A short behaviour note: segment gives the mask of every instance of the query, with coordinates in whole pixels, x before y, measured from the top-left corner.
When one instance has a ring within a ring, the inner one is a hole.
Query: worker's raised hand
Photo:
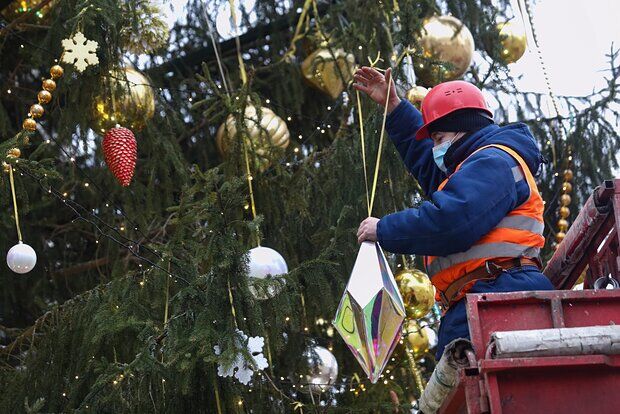
[[[377,241],[377,226],[380,219],[373,217],[369,217],[361,222],[357,232],[358,242],[360,244],[365,241],[370,241],[374,242]]]
[[[385,106],[387,95],[387,87],[389,81],[390,83],[390,93],[388,107],[388,113],[395,109],[400,102],[400,98],[397,95],[394,83],[391,78],[392,69],[388,68],[384,75],[374,68],[365,66],[360,68],[355,72],[354,77],[355,82],[353,85],[354,88],[365,93],[374,101],[381,106]]]

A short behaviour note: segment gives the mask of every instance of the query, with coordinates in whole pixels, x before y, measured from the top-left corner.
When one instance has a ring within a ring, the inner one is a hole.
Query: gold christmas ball
[[[343,49],[330,49],[324,46],[316,50],[304,59],[301,66],[301,71],[305,79],[310,85],[335,99],[341,94],[352,78],[355,67],[355,60],[353,55],[344,51]]]
[[[563,173],[565,182],[566,181],[572,181],[573,179],[573,171],[569,169],[565,169]]]
[[[117,124],[130,129],[140,131],[155,114],[155,94],[148,78],[132,67],[128,67],[113,71],[111,75],[104,78],[105,86],[105,92],[94,99],[92,111],[93,129],[99,132],[104,132]]]
[[[557,224],[558,228],[561,232],[566,232],[568,229],[569,225],[568,221],[564,219],[560,219]]]
[[[570,209],[568,207],[562,206],[559,211],[559,213],[560,217],[565,219],[569,217],[570,213]]]
[[[566,206],[570,205],[571,201],[571,199],[570,195],[566,194],[563,194],[560,198],[560,202],[562,206]]]
[[[32,132],[36,130],[36,125],[37,125],[35,120],[31,118],[26,118],[23,122],[23,129],[28,130],[26,131]]]
[[[45,0],[13,0],[1,11],[0,15],[10,22],[26,13],[31,11],[40,5]],[[53,0],[44,6],[35,13],[33,19],[40,22],[45,21],[50,11],[54,6],[55,0]]]
[[[423,317],[428,314],[435,302],[435,296],[434,289],[428,276],[420,270],[414,269],[404,269],[395,274],[395,279],[404,302],[408,318],[418,319]]]
[[[44,110],[43,106],[39,104],[33,104],[30,108],[29,112],[30,114],[33,118],[39,118],[43,116],[45,111]]]
[[[59,65],[53,65],[50,70],[50,74],[53,79],[58,79],[62,77],[64,73],[64,69]]]
[[[425,329],[421,328],[416,320],[409,319],[405,324],[404,331],[405,339],[407,347],[407,351],[413,352],[414,358],[418,359],[428,352],[430,347],[430,343],[428,335]]]
[[[7,155],[8,158],[19,158],[21,155],[21,150],[18,148],[12,148],[8,150]]]
[[[46,104],[50,102],[52,98],[52,94],[48,91],[46,90],[42,90],[38,93],[37,98],[38,96],[38,102],[41,104]]]
[[[572,184],[569,182],[564,182],[562,186],[562,189],[564,193],[571,193],[572,191]]]
[[[407,91],[405,96],[407,100],[413,104],[416,108],[420,109],[422,101],[428,93],[429,89],[416,85]]]
[[[499,35],[502,48],[500,52],[503,61],[507,64],[513,63],[519,60],[523,55],[526,49],[527,43],[525,30],[523,24],[515,19],[504,23],[498,24]]]
[[[56,83],[54,80],[50,79],[45,79],[42,84],[43,85],[43,89],[49,92],[53,92],[56,88]]]
[[[275,152],[287,148],[290,142],[290,134],[285,121],[274,113],[270,108],[263,107],[258,110],[256,106],[249,104],[245,108],[243,120],[245,129],[241,131],[248,149],[249,154],[255,154],[254,158],[258,168],[262,170],[266,169],[269,164],[269,156]],[[234,139],[240,138],[237,134],[237,121],[234,115],[230,114],[225,121],[219,128],[216,135],[216,144],[219,152],[222,157],[227,156]]]
[[[428,18],[424,21],[423,26],[418,42],[422,49],[423,58],[415,63],[414,68],[419,83],[424,86],[434,86],[441,82],[453,80],[461,77],[467,70],[471,64],[474,50],[474,40],[468,28],[459,20],[452,16],[445,15]],[[437,60],[441,63],[430,63]]]
[[[556,241],[558,244],[562,242],[564,239],[566,235],[564,232],[557,232],[555,238],[556,236]]]

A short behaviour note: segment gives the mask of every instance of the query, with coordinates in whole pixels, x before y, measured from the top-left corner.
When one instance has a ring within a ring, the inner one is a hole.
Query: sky
[[[604,72],[609,66],[605,55],[609,53],[613,41],[616,49],[620,48],[620,25],[617,20],[620,16],[620,0],[538,0],[534,6],[534,22],[542,52],[550,75],[551,83],[555,93],[559,95],[586,95],[604,86]],[[546,87],[535,50],[530,44],[525,55],[516,63],[511,66],[512,75],[524,75],[519,85],[523,91],[544,92]]]
[[[608,68],[607,55],[613,41],[616,48],[620,48],[620,0],[532,0],[535,25],[544,59],[548,69],[554,93],[558,95],[587,95],[595,89],[604,87],[604,70]],[[545,92],[546,88],[539,62],[533,45],[528,45],[528,49],[523,57],[510,67],[513,76],[524,76],[517,84],[523,91],[532,92]],[[184,18],[185,12],[183,8],[187,0],[172,0],[165,3],[163,8],[167,13],[167,20],[171,25],[179,18]],[[511,0],[514,4],[518,0]]]

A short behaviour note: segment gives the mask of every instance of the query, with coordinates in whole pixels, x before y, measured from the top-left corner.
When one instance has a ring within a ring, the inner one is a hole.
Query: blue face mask
[[[434,160],[439,169],[444,172],[447,172],[447,168],[444,163],[444,157],[447,151],[451,145],[453,141],[446,141],[432,148]]]

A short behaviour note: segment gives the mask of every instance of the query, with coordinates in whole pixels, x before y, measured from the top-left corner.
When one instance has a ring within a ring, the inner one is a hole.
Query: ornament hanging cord
[[[360,126],[360,136],[362,151],[363,162],[366,187],[367,204],[369,217],[371,216],[375,197],[382,151],[387,115],[387,111],[391,88],[392,79],[390,74],[390,79],[387,83],[387,90],[381,129],[379,142],[377,151],[377,155],[371,192],[369,196],[365,156],[365,150],[364,148],[365,140],[364,136],[362,112],[358,93],[357,97],[358,111]],[[380,53],[374,62],[370,62],[372,68],[380,59]]]
[[[19,220],[19,216],[16,197],[15,190],[14,178],[13,173],[13,169],[12,165],[9,165],[9,178],[12,196],[14,209],[14,213],[16,226],[18,237],[19,242],[22,243],[22,234],[20,228]]]
[[[242,140],[242,145],[244,153],[244,160],[249,192],[252,216],[255,221],[257,216],[252,181],[252,176],[250,170],[250,165],[247,147],[244,140]],[[207,22],[209,34],[215,54],[223,84],[227,95],[230,99],[230,89],[228,86],[223,68],[223,64],[219,53],[218,46],[215,40],[211,23],[207,15]],[[241,53],[241,47],[239,38],[239,34],[236,32],[235,39],[236,43],[237,57],[239,65],[240,75],[243,85],[247,84],[247,76]],[[229,0],[231,11],[231,18],[233,25],[233,29],[237,32],[237,18],[234,7],[235,3],[234,0]],[[256,242],[257,246],[260,246],[260,239],[257,233],[256,235]]]
[[[237,17],[235,11],[235,0],[229,0],[231,11],[231,18],[234,29],[236,33],[235,37],[237,56],[242,83],[245,87],[247,83],[247,76],[241,52],[241,48],[239,36],[237,29]],[[252,177],[250,167],[249,157],[246,144],[245,139],[242,139],[242,145],[244,153],[246,175],[248,184],[251,208],[253,218],[255,221],[257,216],[252,181]],[[255,235],[256,237],[256,242],[257,246],[260,246],[260,240],[258,230]]]

